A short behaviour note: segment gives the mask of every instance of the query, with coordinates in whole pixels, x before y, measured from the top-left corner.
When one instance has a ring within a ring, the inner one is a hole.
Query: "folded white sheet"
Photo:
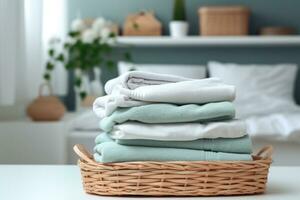
[[[184,78],[173,76],[141,72],[130,72],[110,81],[105,85],[105,89],[108,94],[107,96],[97,98],[94,103],[93,107],[95,114],[101,118],[109,115],[118,107],[130,107],[143,105],[158,102],[180,104],[199,104],[224,101],[233,101],[235,97],[235,86],[224,84],[219,78],[211,78],[196,80],[187,80]],[[145,74],[147,78],[132,78],[131,73],[140,75]],[[181,80],[180,82],[171,82]],[[158,79],[154,79],[157,75]]]
[[[147,139],[151,140],[174,141],[189,141],[204,138],[234,138],[241,137],[247,135],[246,124],[241,121],[234,120],[229,122],[218,122],[205,124],[195,123],[187,123],[153,124],[146,124],[135,122],[129,122],[114,126],[113,130],[110,133],[113,139]]]

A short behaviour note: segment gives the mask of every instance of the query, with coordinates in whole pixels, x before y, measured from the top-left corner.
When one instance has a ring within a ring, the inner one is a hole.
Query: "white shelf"
[[[160,47],[167,46],[165,47],[187,46],[185,47],[193,46],[197,47],[206,46],[300,46],[300,36],[191,36],[184,38],[172,38],[168,36],[156,36],[158,37],[146,36],[141,37],[139,36],[122,36],[117,38],[117,41],[120,46],[124,45],[128,45],[144,47]]]

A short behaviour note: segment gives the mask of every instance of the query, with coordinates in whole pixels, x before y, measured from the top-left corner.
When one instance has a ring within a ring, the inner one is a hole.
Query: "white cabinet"
[[[70,114],[66,116],[63,120],[56,122],[33,122],[28,119],[21,120],[17,121],[0,121],[0,164],[62,164],[66,163],[66,138],[69,131],[71,120]]]

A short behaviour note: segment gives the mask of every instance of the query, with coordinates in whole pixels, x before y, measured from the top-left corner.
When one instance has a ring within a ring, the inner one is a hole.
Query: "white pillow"
[[[199,79],[206,78],[206,68],[205,66],[197,65],[183,65],[163,64],[139,64],[123,62],[119,62],[118,65],[118,69],[119,75],[120,75],[129,71],[132,70],[142,71],[155,73],[166,74],[181,76],[194,79]]]
[[[237,111],[237,117],[244,118],[254,115],[263,115],[275,113],[291,112],[300,111],[294,100],[293,94],[295,81],[298,68],[296,64],[259,65],[250,64],[248,65],[243,65],[228,63],[208,62],[209,73],[211,77],[219,77],[226,83],[235,85],[237,93],[235,103]]]

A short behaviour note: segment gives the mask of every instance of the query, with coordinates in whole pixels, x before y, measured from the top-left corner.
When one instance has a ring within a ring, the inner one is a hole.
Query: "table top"
[[[70,200],[107,200],[119,198],[123,200],[137,200],[137,197],[108,197],[92,195],[84,193],[81,183],[80,171],[78,167],[73,165],[0,165],[0,199],[18,200],[22,199],[23,200]],[[282,199],[280,200],[296,199],[300,197],[300,167],[271,167],[269,177],[266,193],[258,195],[225,197],[190,197],[189,199],[211,200],[228,198],[233,199],[242,199],[249,200],[253,199],[258,200],[273,199],[271,200]],[[159,200],[187,199],[185,198],[164,197],[158,198],[149,198],[148,196],[147,200],[161,199]],[[144,199],[142,196],[140,199]]]

